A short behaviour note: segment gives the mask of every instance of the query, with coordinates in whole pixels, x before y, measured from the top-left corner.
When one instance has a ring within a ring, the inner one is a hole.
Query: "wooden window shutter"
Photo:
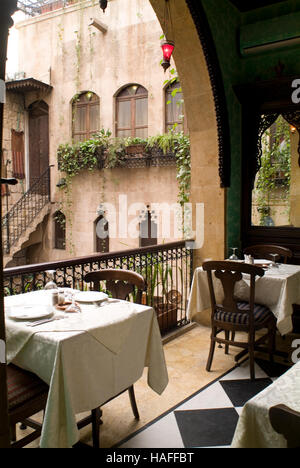
[[[18,132],[12,129],[11,139],[12,157],[13,177],[19,179],[24,179],[25,177],[24,151],[24,132]]]

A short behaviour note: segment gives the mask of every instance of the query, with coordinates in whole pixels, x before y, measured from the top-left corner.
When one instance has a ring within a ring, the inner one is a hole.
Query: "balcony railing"
[[[146,149],[146,147],[142,145],[133,145],[123,150],[118,156],[118,161],[114,167],[130,169],[149,167],[163,167],[176,166],[177,162],[176,155],[174,152],[170,151],[165,154],[162,149],[156,146],[151,148]],[[100,147],[95,155],[97,159],[97,167],[100,171],[105,168],[111,168],[107,151]],[[58,169],[63,172],[62,156],[58,155]],[[81,166],[84,159],[85,159],[83,154],[77,159]],[[84,168],[89,169],[89,166]]]
[[[91,271],[108,268],[117,268],[133,270],[142,274],[146,281],[147,286],[143,298],[144,304],[154,307],[162,334],[187,324],[188,320],[186,313],[186,307],[189,296],[193,267],[193,252],[184,241],[111,253],[100,254],[63,261],[45,263],[5,269],[4,274],[4,289],[5,295],[18,294],[36,290],[43,289],[48,279],[47,270],[55,270],[55,281],[58,287],[69,287],[83,291],[89,287],[84,281],[84,276]]]

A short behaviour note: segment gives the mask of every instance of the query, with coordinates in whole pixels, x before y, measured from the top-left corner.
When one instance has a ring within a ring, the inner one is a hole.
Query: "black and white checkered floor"
[[[121,448],[195,448],[230,447],[241,410],[246,402],[269,385],[278,377],[288,369],[286,366],[261,360],[256,360],[256,380],[252,382],[249,378],[249,366],[247,361],[228,372],[220,378],[202,389],[123,441],[117,446]]]

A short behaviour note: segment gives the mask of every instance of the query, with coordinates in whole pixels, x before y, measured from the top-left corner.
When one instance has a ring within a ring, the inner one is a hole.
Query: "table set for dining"
[[[287,447],[287,442],[283,436],[275,432],[270,420],[269,411],[273,406],[285,404],[292,410],[300,413],[300,361],[297,361],[291,368],[264,390],[246,403],[241,412],[232,443],[232,448],[258,448]],[[264,276],[255,276],[255,304],[260,304],[267,307],[275,317],[277,330],[283,336],[293,331],[292,317],[294,304],[300,304],[300,265],[281,264],[261,259],[253,260],[254,265],[264,268]],[[201,315],[212,306],[207,273],[201,266],[194,271],[193,279],[187,313],[190,321],[200,321]],[[250,275],[243,272],[240,279],[236,281],[234,288],[234,296],[238,303],[250,300]],[[222,304],[224,299],[224,292],[223,285],[217,273],[218,279],[213,273],[212,280],[216,304]]]
[[[231,446],[233,448],[287,448],[287,442],[283,435],[276,432],[272,426],[269,415],[270,408],[283,403],[291,409],[300,413],[300,360],[285,373],[269,386],[246,403],[241,412]]]
[[[262,259],[254,261],[256,265],[265,265],[265,273],[263,277],[257,277],[255,287],[255,302],[267,306],[273,313],[277,320],[277,328],[282,335],[292,332],[293,327],[292,320],[293,308],[293,304],[300,304],[300,265],[282,264],[271,265],[272,263]],[[206,272],[200,267],[195,269],[192,283],[191,292],[187,313],[190,320],[195,321],[206,310],[210,308],[210,297]],[[237,283],[235,293],[238,298],[242,300],[249,300],[249,296],[250,280],[244,274],[242,280]],[[214,277],[214,282],[217,302],[221,304],[223,296],[223,290],[221,282]]]
[[[130,302],[111,299],[101,293],[81,292],[75,296],[78,309],[74,313],[66,311],[63,307],[52,305],[52,291],[42,290],[5,298],[7,361],[35,374],[50,386],[40,442],[40,446],[46,448],[71,447],[80,439],[75,415],[98,407],[132,385],[142,376],[144,367],[148,367],[148,385],[160,395],[168,384],[168,377],[159,328],[155,312],[152,308]],[[72,295],[72,291],[66,288],[65,293]]]

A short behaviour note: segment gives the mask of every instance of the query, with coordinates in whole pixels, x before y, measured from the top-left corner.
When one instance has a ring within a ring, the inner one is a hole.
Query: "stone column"
[[[0,302],[0,422],[0,448],[8,448],[10,445],[10,439],[8,417],[6,372],[6,366],[3,357],[5,349],[5,333],[4,310],[3,285],[3,277],[2,273],[3,269],[3,261],[2,244],[1,242],[0,255],[0,289],[1,293]],[[1,46],[0,53],[0,82],[2,86],[5,79],[5,71],[7,48],[8,29],[12,24],[11,16],[16,9],[17,1],[15,0],[2,0],[1,4],[0,27],[0,42]],[[2,151],[3,109],[3,93],[0,91],[0,147]],[[0,235],[2,239],[1,226],[0,228]],[[2,206],[1,208],[1,216],[2,214]]]

